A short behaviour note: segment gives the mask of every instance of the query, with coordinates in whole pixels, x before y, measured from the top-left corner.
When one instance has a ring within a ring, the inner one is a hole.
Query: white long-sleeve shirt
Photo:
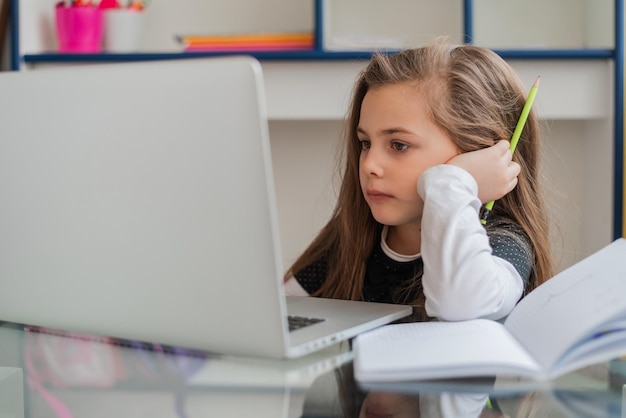
[[[437,165],[423,172],[418,181],[418,193],[424,201],[422,224],[422,256],[424,267],[422,282],[426,299],[426,314],[448,321],[481,318],[499,319],[509,314],[522,295],[525,283],[511,262],[494,255],[485,229],[478,217],[481,205],[478,195],[478,187],[474,179],[467,171],[452,165]],[[529,256],[511,248],[510,258]]]
[[[422,285],[426,301],[427,315],[443,320],[452,321],[479,318],[500,319],[508,315],[522,295],[525,281],[530,273],[532,255],[525,245],[513,238],[500,240],[494,248],[478,216],[481,205],[478,195],[478,187],[473,177],[463,169],[452,165],[437,165],[424,171],[418,180],[417,191],[425,204],[422,218],[421,255],[401,255],[394,252],[385,244],[386,228],[381,235],[381,250],[392,262],[405,263],[421,258],[423,265]],[[308,295],[306,288],[312,288],[311,280],[318,280],[321,269],[313,265],[310,271],[289,280],[285,284],[285,293],[293,295]],[[498,252],[497,256],[492,253],[495,247]]]

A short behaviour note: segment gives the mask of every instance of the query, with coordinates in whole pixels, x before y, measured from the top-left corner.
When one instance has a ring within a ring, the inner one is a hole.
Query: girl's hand
[[[478,197],[482,203],[500,199],[514,188],[517,184],[517,177],[522,169],[518,163],[512,161],[512,153],[509,149],[510,142],[503,140],[490,147],[475,151],[460,154],[450,159],[447,163],[463,168],[473,176],[478,186]]]

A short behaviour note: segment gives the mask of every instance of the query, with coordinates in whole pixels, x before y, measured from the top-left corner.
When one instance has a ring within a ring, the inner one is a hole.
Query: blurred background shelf
[[[542,76],[542,88],[535,105],[547,132],[545,172],[554,185],[548,197],[555,226],[552,238],[562,268],[590,255],[624,233],[624,0],[528,0],[515,2],[498,0],[315,0],[303,1],[195,0],[153,1],[147,10],[141,46],[136,54],[58,54],[52,14],[56,0],[12,0],[11,44],[13,70],[26,71],[65,66],[170,59],[196,59],[233,54],[218,52],[184,53],[175,36],[182,34],[313,32],[316,44],[311,51],[283,52],[248,52],[261,61],[265,78],[285,262],[290,263],[324,224],[335,202],[332,191],[334,160],[353,81],[377,47],[396,49],[419,46],[441,34],[457,42],[467,42],[493,49],[511,64],[529,87],[538,74]]]

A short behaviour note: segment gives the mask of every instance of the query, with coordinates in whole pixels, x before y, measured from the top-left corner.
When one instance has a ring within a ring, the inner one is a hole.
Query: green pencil
[[[523,108],[510,142],[510,152],[514,152],[529,114],[537,92],[540,80],[540,76],[538,76],[531,88],[528,96]],[[483,209],[480,220],[482,224],[486,224],[487,219],[492,209],[495,201],[491,201],[486,203]]]

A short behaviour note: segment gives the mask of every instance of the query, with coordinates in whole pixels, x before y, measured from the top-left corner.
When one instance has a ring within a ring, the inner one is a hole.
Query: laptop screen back
[[[231,57],[68,67],[1,75],[0,196],[0,320],[74,330],[227,352],[254,343],[260,355],[281,352],[285,344],[282,330],[284,301],[279,292],[281,265],[276,212],[261,67],[253,58]]]

